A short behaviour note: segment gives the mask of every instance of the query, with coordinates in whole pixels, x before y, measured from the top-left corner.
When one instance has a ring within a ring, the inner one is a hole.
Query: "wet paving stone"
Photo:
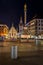
[[[18,54],[18,58],[16,59],[11,59],[10,53],[0,53],[0,65],[43,65],[43,51],[35,51],[33,52],[19,52]],[[42,54],[41,55],[41,53],[42,53]]]

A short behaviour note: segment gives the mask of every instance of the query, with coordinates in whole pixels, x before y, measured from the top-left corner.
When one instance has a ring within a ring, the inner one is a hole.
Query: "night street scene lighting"
[[[0,65],[43,65],[43,2],[40,0],[0,0]]]

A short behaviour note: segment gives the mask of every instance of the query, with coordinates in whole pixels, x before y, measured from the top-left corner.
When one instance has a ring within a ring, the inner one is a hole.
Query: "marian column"
[[[24,26],[26,23],[26,17],[27,9],[27,5],[25,3],[24,8]]]

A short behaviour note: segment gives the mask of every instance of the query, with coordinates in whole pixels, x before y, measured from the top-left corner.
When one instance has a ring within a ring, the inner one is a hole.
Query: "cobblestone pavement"
[[[9,53],[0,53],[0,65],[43,65],[43,51],[39,50],[35,51],[33,51],[29,52],[31,51],[27,52],[18,52],[18,58],[16,59],[11,59],[11,54]]]
[[[37,46],[36,47],[35,43],[24,43],[26,44],[22,43],[15,43],[13,42],[14,47],[15,46],[18,46],[18,58],[16,59],[11,59],[11,50],[12,42],[8,43],[7,42],[2,42],[4,43],[0,43],[4,45],[1,47],[0,48],[0,65],[43,65],[43,46],[39,46],[41,45]],[[7,43],[7,45],[5,44]],[[3,48],[3,46],[4,46],[4,47]]]

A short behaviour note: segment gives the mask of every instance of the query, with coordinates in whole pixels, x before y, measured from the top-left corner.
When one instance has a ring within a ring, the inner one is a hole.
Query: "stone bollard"
[[[17,46],[12,46],[11,49],[11,59],[17,59],[18,55],[17,51],[18,52],[17,50]]]

